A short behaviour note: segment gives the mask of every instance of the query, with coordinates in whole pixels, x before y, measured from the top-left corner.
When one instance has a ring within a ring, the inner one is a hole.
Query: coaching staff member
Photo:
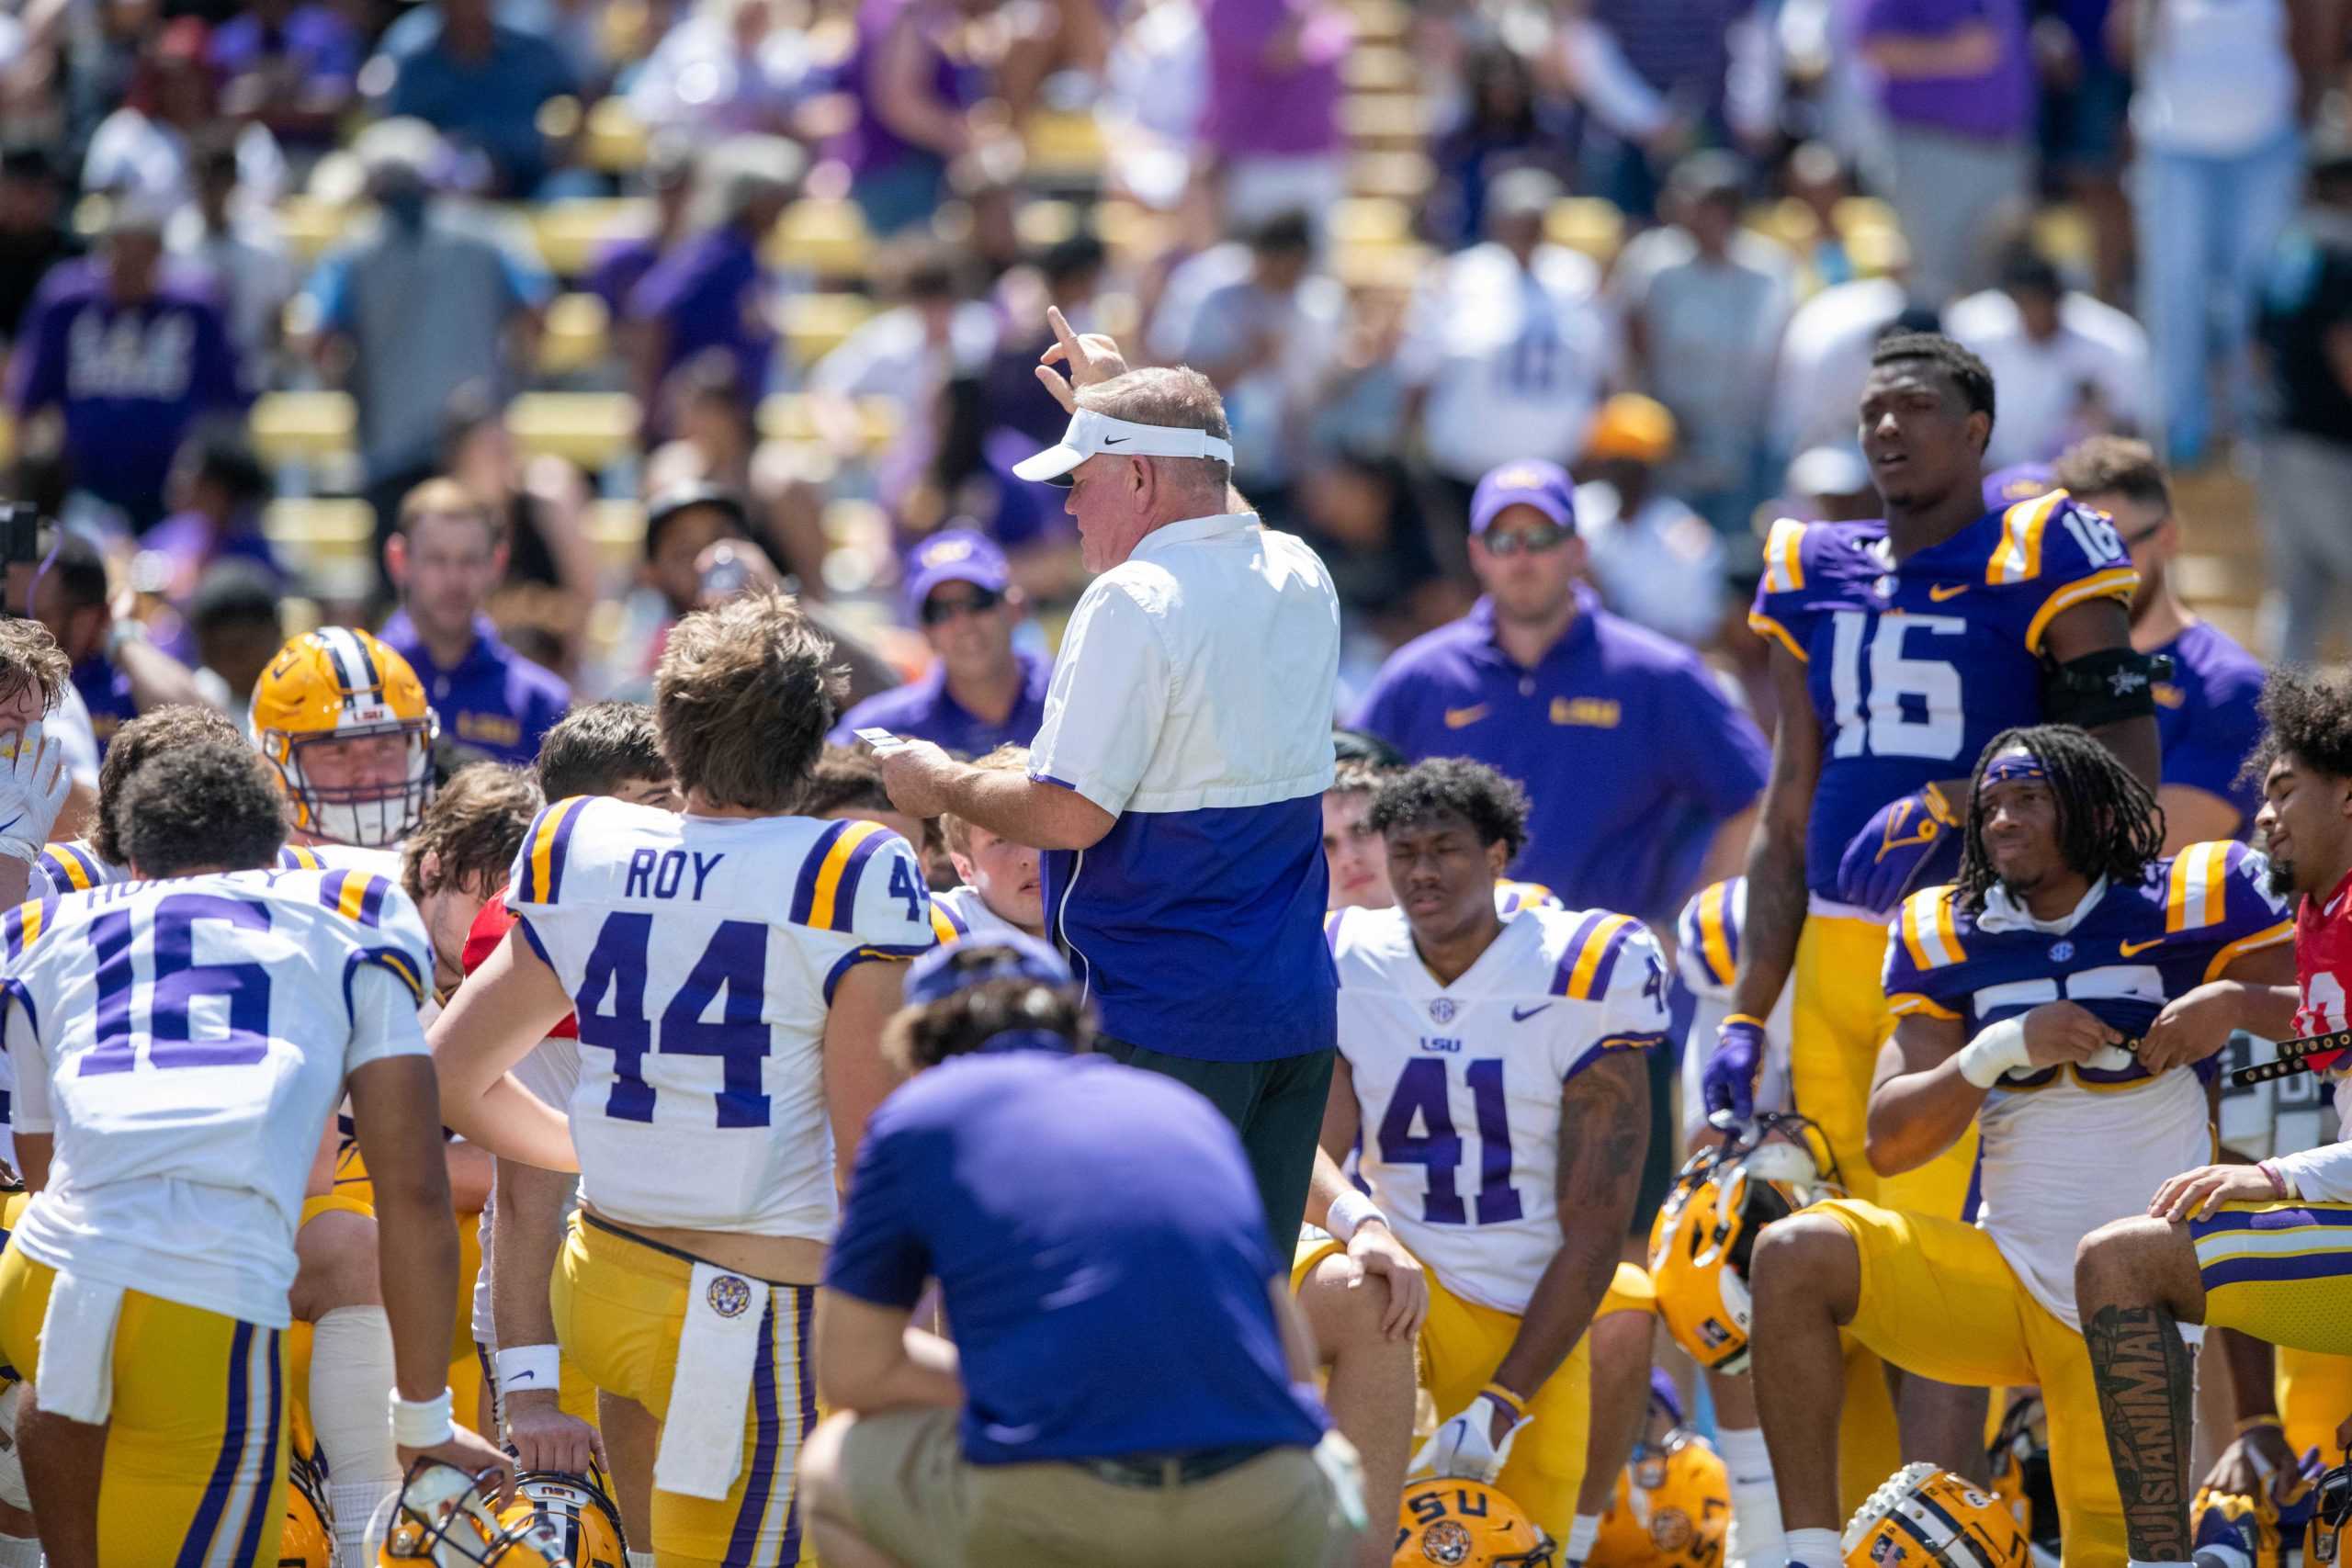
[[[1108,1054],[1185,1082],[1207,1097],[1239,1130],[1279,1248],[1295,1240],[1333,1066],[1337,978],[1319,928],[1327,899],[1319,797],[1334,777],[1330,728],[1340,637],[1339,602],[1325,566],[1305,543],[1229,506],[1231,445],[1221,399],[1206,378],[1186,368],[1127,370],[1108,338],[1079,338],[1054,314],[1057,341],[1039,371],[1073,413],[1063,442],[1016,467],[1021,477],[1067,485],[1086,564],[1096,574],[1068,624],[1027,775],[977,771],[927,743],[890,750],[880,759],[893,804],[917,817],[947,812],[1043,853],[1047,924],[1099,1009]],[[1075,389],[1051,367],[1067,361]]]

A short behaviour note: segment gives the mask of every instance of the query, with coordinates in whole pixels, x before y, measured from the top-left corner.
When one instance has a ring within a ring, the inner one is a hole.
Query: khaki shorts
[[[858,1417],[846,1437],[841,1467],[854,1523],[863,1538],[910,1568],[1088,1568],[1113,1562],[1127,1568],[1323,1568],[1346,1562],[1362,1530],[1361,1486],[1353,1450],[1334,1432],[1317,1450],[1278,1449],[1197,1483],[1172,1487],[1134,1486],[1107,1482],[1083,1467],[1064,1463],[973,1466],[961,1455],[957,1411],[897,1412]]]

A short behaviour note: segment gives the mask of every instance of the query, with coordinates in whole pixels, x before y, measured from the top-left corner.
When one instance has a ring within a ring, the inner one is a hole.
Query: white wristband
[[[1334,1238],[1344,1244],[1350,1241],[1363,1224],[1371,1219],[1380,1219],[1385,1224],[1385,1217],[1370,1198],[1351,1188],[1330,1202],[1324,1227]]]
[[[402,1399],[395,1388],[390,1398],[390,1421],[395,1445],[411,1450],[435,1448],[450,1440],[454,1435],[452,1392],[446,1388],[435,1398],[415,1403]]]
[[[1956,1057],[1961,1076],[1976,1088],[1990,1089],[2005,1073],[2031,1066],[2022,1015],[1990,1025],[1978,1032]]]
[[[552,1394],[560,1392],[560,1353],[557,1345],[547,1343],[501,1349],[495,1354],[495,1380],[499,1394],[503,1398],[520,1393],[543,1391]]]

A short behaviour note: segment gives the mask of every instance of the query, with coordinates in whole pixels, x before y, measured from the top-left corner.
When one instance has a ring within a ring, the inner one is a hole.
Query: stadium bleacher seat
[[[1105,156],[1101,126],[1092,113],[1046,112],[1033,117],[1026,134],[1027,174],[1048,183],[1091,180],[1100,175]]]
[[[609,350],[610,312],[602,298],[587,292],[567,292],[557,297],[547,310],[544,331],[538,346],[537,364],[541,373],[554,378],[575,374],[600,365]]]
[[[1410,241],[1412,230],[1412,211],[1402,202],[1390,197],[1358,197],[1333,203],[1326,221],[1329,239],[1334,246],[1343,250],[1354,246],[1392,246]]]
[[[517,450],[526,455],[548,454],[562,457],[595,475],[633,454],[639,435],[640,417],[638,400],[628,394],[613,392],[538,392],[519,395],[508,407],[507,427]]]
[[[812,366],[859,325],[876,312],[873,301],[860,293],[814,292],[793,295],[786,299],[782,308],[784,333],[794,364],[804,367]]]
[[[257,456],[266,466],[318,465],[347,457],[355,448],[356,406],[350,394],[337,390],[266,392],[255,400],[249,420],[249,434]]]
[[[1425,196],[1434,180],[1434,170],[1429,159],[1419,151],[1360,152],[1351,157],[1348,166],[1349,187],[1353,194],[1363,197],[1385,197],[1416,203]]]
[[[875,245],[859,208],[848,200],[808,197],[795,202],[785,211],[763,252],[767,264],[786,270],[805,272],[827,282],[862,281],[866,275]]]
[[[621,97],[612,96],[600,100],[587,114],[582,155],[588,165],[604,173],[625,174],[639,170],[645,164],[649,133]]]
[[[1546,237],[1553,242],[1581,252],[1604,266],[1613,258],[1624,237],[1624,216],[1612,203],[1599,197],[1571,197],[1555,203],[1546,218]]]
[[[1419,95],[1406,93],[1355,93],[1342,99],[1340,111],[1340,123],[1350,141],[1357,147],[1383,150],[1416,151],[1425,144],[1430,132],[1430,117],[1428,106]]]
[[[600,565],[608,577],[626,580],[641,559],[646,515],[642,504],[633,498],[598,500],[593,504],[586,521],[587,536],[596,550]]]
[[[643,237],[652,231],[656,217],[651,200],[640,197],[562,199],[541,207],[532,215],[531,230],[542,261],[560,277],[577,280],[587,273],[603,249],[615,242]]]
[[[1404,49],[1364,44],[1351,50],[1342,61],[1342,81],[1350,90],[1384,92],[1409,90],[1415,85],[1416,73],[1412,58]]]

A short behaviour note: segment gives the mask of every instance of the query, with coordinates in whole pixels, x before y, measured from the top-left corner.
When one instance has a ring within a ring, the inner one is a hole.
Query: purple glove
[[[1734,1013],[1719,1026],[1716,1044],[1703,1069],[1702,1090],[1711,1122],[1720,1128],[1748,1120],[1753,1116],[1754,1093],[1766,1045],[1763,1023],[1748,1015]]]
[[[1964,826],[1937,786],[1933,784],[1888,803],[1857,833],[1841,856],[1836,884],[1838,901],[1878,914],[1891,916],[1909,892],[1951,880],[1957,871]]]

